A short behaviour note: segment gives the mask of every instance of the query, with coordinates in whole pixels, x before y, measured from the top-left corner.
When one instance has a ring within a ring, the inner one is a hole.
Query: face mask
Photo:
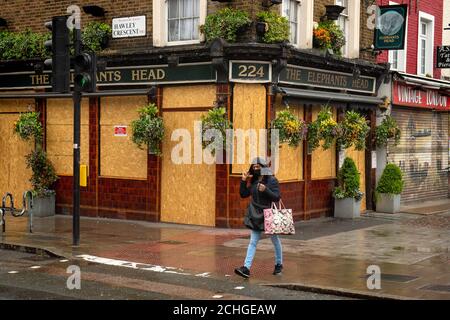
[[[258,170],[254,170],[253,175],[254,177],[258,178],[261,174],[261,169],[256,169]]]

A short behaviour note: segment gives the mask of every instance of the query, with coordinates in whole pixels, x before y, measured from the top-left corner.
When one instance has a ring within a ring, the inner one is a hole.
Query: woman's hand
[[[264,184],[260,183],[258,185],[258,191],[263,192],[266,190],[266,186]]]
[[[243,172],[242,175],[242,181],[246,181],[248,177],[249,178],[250,176],[250,178],[252,177],[249,172]]]

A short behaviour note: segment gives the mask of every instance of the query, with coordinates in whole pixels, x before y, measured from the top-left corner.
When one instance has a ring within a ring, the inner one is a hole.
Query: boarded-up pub
[[[365,195],[361,205],[363,210],[373,209],[373,192],[376,181],[371,152],[375,150],[372,139],[378,105],[382,103],[378,90],[388,71],[386,66],[363,60],[337,57],[324,51],[304,50],[289,44],[269,44],[246,40],[235,44],[222,41],[192,43],[175,46],[156,45],[155,35],[164,31],[155,29],[155,22],[147,17],[148,37],[140,39],[139,50],[132,51],[135,39],[112,39],[112,50],[101,53],[98,60],[106,62],[106,67],[97,73],[97,92],[83,94],[81,109],[81,164],[87,168],[87,184],[81,186],[81,216],[87,216],[223,227],[243,227],[243,217],[247,202],[238,196],[242,171],[248,170],[250,160],[243,164],[176,164],[171,159],[171,153],[178,142],[171,139],[174,130],[185,129],[194,137],[194,123],[215,106],[224,106],[234,129],[267,129],[278,111],[288,106],[299,118],[309,122],[315,120],[322,106],[329,105],[337,122],[341,120],[346,110],[356,110],[368,120],[372,130],[363,151],[347,150],[339,152],[334,144],[329,150],[309,150],[305,140],[296,149],[284,144],[280,148],[279,170],[276,175],[281,184],[281,194],[286,207],[292,208],[296,220],[333,215],[332,191],[336,184],[336,176],[340,161],[346,156],[353,158],[361,175],[361,188]],[[30,189],[30,172],[23,157],[34,147],[19,140],[13,133],[13,125],[21,112],[38,111],[44,128],[44,147],[59,176],[56,185],[56,214],[71,215],[72,204],[73,101],[70,94],[51,93],[51,72],[40,69],[42,59],[0,62],[0,169],[0,195],[11,191],[19,200],[23,191]],[[165,135],[161,145],[161,157],[140,149],[131,141],[131,122],[138,117],[138,110],[150,102],[155,103],[164,121]],[[208,2],[208,11],[226,5]],[[138,15],[129,4],[126,15]],[[162,9],[153,5],[154,17]],[[206,1],[200,1],[200,10],[206,9]],[[109,2],[99,1],[106,6]]]

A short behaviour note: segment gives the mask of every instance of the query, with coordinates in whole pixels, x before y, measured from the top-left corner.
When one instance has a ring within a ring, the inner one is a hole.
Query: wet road
[[[198,276],[174,274],[112,266],[85,261],[60,259],[7,250],[0,250],[0,299],[4,300],[65,299],[107,299],[135,300],[174,299],[190,299],[245,300],[260,299],[283,300],[302,300],[345,299],[341,297],[262,286],[250,283],[233,275],[222,280]],[[80,271],[80,289],[69,289],[68,284],[73,287],[77,284],[74,273],[68,273],[68,268],[76,271],[78,266]]]

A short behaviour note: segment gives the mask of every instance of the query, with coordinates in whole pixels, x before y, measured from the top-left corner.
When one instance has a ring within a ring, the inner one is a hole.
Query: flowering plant
[[[329,149],[333,144],[339,132],[339,127],[337,123],[333,118],[333,114],[330,107],[326,105],[327,106],[323,106],[317,117],[317,119],[309,124],[308,131],[308,137],[309,149],[314,150],[320,146],[320,142],[323,141],[322,146],[323,150]]]
[[[132,140],[141,150],[144,146],[148,146],[149,152],[160,156],[161,152],[159,146],[164,136],[164,128],[163,121],[162,117],[158,116],[158,109],[156,105],[151,103],[146,106],[138,110],[139,114],[139,119],[132,121],[131,125],[132,127]]]
[[[391,116],[386,116],[383,120],[380,126],[379,125],[376,129],[375,137],[377,146],[383,146],[387,145],[389,139],[394,138],[394,146],[397,146],[399,144],[401,137],[401,131],[396,122]]]
[[[334,53],[340,55],[342,47],[346,44],[345,36],[341,28],[333,21],[321,21],[318,25],[313,32],[313,44],[315,48],[324,49],[332,49]]]
[[[39,119],[39,112],[27,112],[25,113],[21,113],[18,120],[14,124],[14,131],[22,140],[28,141],[32,138],[35,138],[37,142],[41,142],[43,134],[43,130],[42,125]]]
[[[201,117],[202,125],[202,143],[203,149],[211,145],[211,149],[214,154],[216,150],[223,150],[227,143],[226,136],[227,138],[226,130],[232,128],[232,123],[228,120],[225,107],[215,107],[209,110],[207,114]],[[213,135],[212,140],[213,140],[212,144],[209,139],[203,139],[208,136],[208,130],[213,133],[216,131],[220,132],[221,136],[221,139],[218,139],[218,137]]]
[[[271,126],[272,130],[276,129],[279,130],[279,138],[281,143],[286,142],[290,145],[288,146],[296,147],[300,144],[301,140],[305,140],[307,133],[307,126],[305,122],[297,117],[291,112],[289,108],[287,108],[284,110],[276,113],[276,118],[272,121]]]
[[[366,139],[369,133],[370,129],[365,118],[358,113],[354,111],[347,111],[343,120],[340,124],[339,144],[345,149],[349,148],[352,146],[354,146],[356,150],[364,150],[366,143]]]

